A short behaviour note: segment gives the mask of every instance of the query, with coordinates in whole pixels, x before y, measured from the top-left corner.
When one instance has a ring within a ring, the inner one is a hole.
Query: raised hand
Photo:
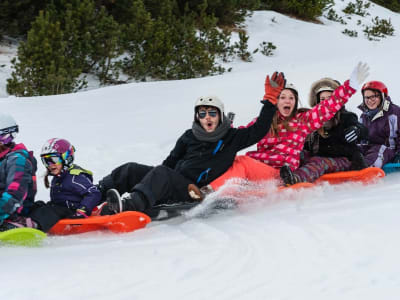
[[[357,90],[360,86],[365,80],[368,77],[369,73],[369,66],[365,63],[359,62],[358,64],[353,70],[350,76],[350,80],[349,84],[353,89]]]
[[[265,85],[265,94],[263,99],[269,101],[276,106],[278,95],[279,97],[280,93],[285,86],[286,81],[283,73],[274,72],[270,79],[269,75],[266,76]]]

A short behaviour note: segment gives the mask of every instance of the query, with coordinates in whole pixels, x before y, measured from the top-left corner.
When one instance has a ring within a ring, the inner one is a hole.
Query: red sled
[[[104,230],[110,231],[116,233],[130,232],[144,227],[151,222],[151,218],[143,213],[135,211],[127,211],[115,215],[97,216],[93,216],[82,219],[63,219],[59,221],[50,229],[49,233],[55,235],[64,235],[84,233],[86,232]]]

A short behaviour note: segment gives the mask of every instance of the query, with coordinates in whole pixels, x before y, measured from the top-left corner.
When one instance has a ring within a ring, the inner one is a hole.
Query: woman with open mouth
[[[288,83],[278,96],[276,102],[277,111],[274,116],[271,127],[266,136],[257,143],[257,150],[247,152],[245,157],[241,156],[237,157],[235,162],[229,170],[223,175],[210,183],[209,189],[215,190],[224,184],[226,180],[234,177],[245,178],[252,181],[257,181],[275,179],[280,179],[279,171],[284,166],[288,166],[292,172],[300,167],[300,157],[307,135],[319,129],[336,114],[356,91],[366,78],[369,70],[367,64],[359,63],[354,69],[349,79],[333,91],[330,97],[322,101],[310,109],[298,109],[298,93],[296,88]],[[256,119],[247,125],[248,126],[253,125]]]

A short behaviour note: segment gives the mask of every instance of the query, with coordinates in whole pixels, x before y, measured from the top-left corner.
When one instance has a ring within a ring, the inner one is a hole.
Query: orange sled
[[[384,177],[385,175],[384,171],[380,168],[374,167],[370,167],[357,171],[348,171],[332,173],[326,174],[320,177],[315,183],[320,183],[321,181],[328,182],[331,184],[338,184],[346,182],[361,182],[366,184],[374,182],[376,179]]]
[[[102,230],[107,230],[116,233],[130,232],[144,227],[151,222],[150,217],[142,213],[134,211],[127,211],[115,215],[99,216],[93,216],[83,219],[63,219],[58,222],[50,229],[49,233],[56,235],[63,235],[76,234],[93,231]]]
[[[373,183],[376,179],[384,177],[385,175],[384,171],[380,168],[374,167],[370,167],[357,171],[347,171],[331,173],[325,174],[313,183],[303,182],[295,184],[290,186],[284,187],[280,187],[279,190],[286,189],[296,189],[313,187],[316,184],[327,182],[330,184],[340,184],[346,182],[360,182],[366,184]]]

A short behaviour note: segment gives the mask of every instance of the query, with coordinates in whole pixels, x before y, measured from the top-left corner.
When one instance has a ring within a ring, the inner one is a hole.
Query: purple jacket
[[[72,165],[68,170],[63,171],[60,175],[53,178],[51,183],[50,198],[50,202],[61,206],[65,206],[74,210],[83,206],[87,208],[88,215],[90,215],[94,207],[100,203],[101,198],[101,194],[97,187],[92,182],[92,176],[91,172],[83,169],[76,165]]]
[[[392,103],[390,97],[387,97],[383,102],[376,114],[369,114],[367,107],[363,104],[358,107],[363,111],[363,112],[360,118],[361,123],[367,127],[369,131],[368,140],[367,142],[361,144],[361,150],[364,155],[366,161],[369,166],[381,167],[392,160],[397,152],[400,151],[400,134],[399,130],[400,126],[400,107]]]

